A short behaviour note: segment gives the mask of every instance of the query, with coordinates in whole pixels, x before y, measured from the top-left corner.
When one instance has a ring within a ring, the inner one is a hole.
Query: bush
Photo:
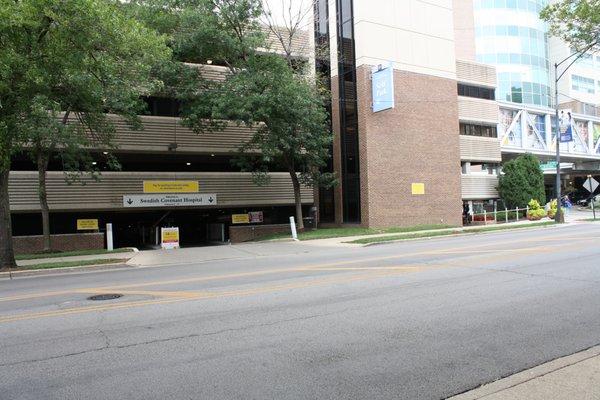
[[[521,207],[533,198],[540,203],[544,204],[546,200],[545,195],[544,176],[539,164],[538,158],[531,154],[525,154],[503,164],[503,173],[499,178],[498,190],[501,197],[509,208]]]
[[[507,213],[508,215],[508,220],[516,220],[517,216],[516,211],[499,211],[497,214],[497,220],[501,222],[507,220]]]
[[[527,217],[530,220],[539,220],[545,217],[546,217],[547,214],[545,210],[541,208],[537,208],[539,209],[529,210]]]
[[[528,204],[530,210],[537,210],[541,209],[541,207],[540,203],[536,200],[535,199],[531,199]]]

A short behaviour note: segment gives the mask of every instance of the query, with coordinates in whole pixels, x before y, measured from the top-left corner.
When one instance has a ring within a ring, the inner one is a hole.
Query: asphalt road
[[[414,241],[361,248],[328,248],[303,244],[257,245],[245,258],[180,265],[65,275],[42,276],[0,281],[0,399],[441,399],[565,355],[600,344],[600,224],[583,223],[564,227]],[[112,301],[89,301],[86,297],[102,293],[118,293],[124,296]]]

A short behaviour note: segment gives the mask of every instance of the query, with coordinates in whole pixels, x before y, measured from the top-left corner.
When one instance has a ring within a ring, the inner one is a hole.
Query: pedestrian
[[[469,203],[463,203],[463,224],[466,225],[470,225],[471,221],[470,208],[468,204]]]

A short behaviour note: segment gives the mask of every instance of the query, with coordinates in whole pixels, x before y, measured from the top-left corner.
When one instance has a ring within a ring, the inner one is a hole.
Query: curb
[[[447,400],[477,400],[495,394],[549,374],[587,360],[594,357],[600,356],[600,345],[596,345],[583,351],[553,360],[532,368],[481,386],[472,390],[447,398]]]
[[[558,228],[571,225],[571,222],[559,225],[548,225],[534,226],[530,227],[526,226],[511,228],[479,232],[469,232],[469,230],[459,231],[460,232],[443,235],[437,235],[411,238],[408,234],[406,238],[401,238],[385,241],[364,244],[348,242],[342,242],[345,244],[357,245],[358,246],[365,247],[410,241],[440,239],[450,237],[456,237],[473,235],[486,234],[503,233],[509,231],[518,231],[528,229],[535,229]],[[393,237],[393,234],[389,235]]]
[[[51,275],[68,273],[87,272],[93,272],[118,269],[134,269],[137,267],[129,265],[124,262],[119,263],[97,264],[82,266],[67,267],[46,269],[17,270],[9,272],[0,272],[0,279],[10,279],[11,274],[13,278],[20,277]]]

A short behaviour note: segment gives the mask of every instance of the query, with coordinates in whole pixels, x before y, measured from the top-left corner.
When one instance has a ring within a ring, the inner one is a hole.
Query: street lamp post
[[[561,179],[560,140],[559,108],[558,94],[558,82],[572,65],[588,51],[599,42],[595,41],[584,49],[577,52],[573,53],[561,61],[554,64],[555,74],[555,106],[556,128],[556,174],[555,189],[557,200],[557,210],[555,220],[558,223],[564,223],[564,217],[561,206]],[[558,75],[558,67],[573,57],[576,56],[560,75]]]

